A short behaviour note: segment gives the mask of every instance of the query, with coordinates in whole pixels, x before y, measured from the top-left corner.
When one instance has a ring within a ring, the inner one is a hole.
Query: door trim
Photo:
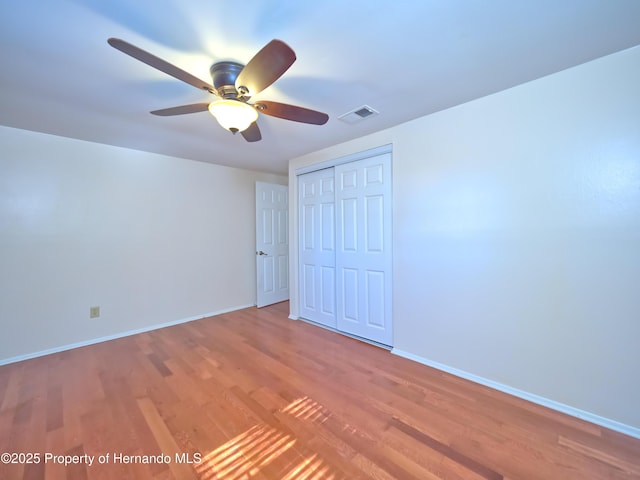
[[[392,154],[393,146],[392,144],[387,144],[382,146],[356,153],[321,162],[311,165],[299,168],[295,170],[296,177],[301,175],[347,163],[372,157],[388,153]]]

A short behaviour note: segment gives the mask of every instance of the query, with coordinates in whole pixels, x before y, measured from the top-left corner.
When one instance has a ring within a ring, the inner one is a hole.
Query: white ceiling
[[[202,161],[284,174],[291,158],[382,129],[492,93],[640,44],[640,0],[365,0],[247,0],[239,3],[211,0],[3,0],[0,7],[0,124],[59,135]],[[120,37],[210,82],[208,70],[213,61],[229,59],[245,63],[272,38],[282,39],[294,49],[298,59],[280,79],[255,98],[285,102],[327,112],[331,120],[323,126],[301,124],[262,115],[258,121],[264,140],[252,144],[222,129],[207,112],[173,117],[150,116],[150,110],[206,101],[213,97],[162,73],[108,46],[108,37]],[[381,113],[356,124],[343,123],[337,117],[366,103]]]

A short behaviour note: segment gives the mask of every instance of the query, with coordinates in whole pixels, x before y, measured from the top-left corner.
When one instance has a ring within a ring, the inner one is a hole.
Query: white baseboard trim
[[[296,315],[291,314],[287,317],[291,320],[299,320],[299,317]]]
[[[255,304],[248,304],[224,309],[217,311],[194,316],[141,328],[127,331],[107,336],[52,348],[40,351],[8,358],[4,359],[0,359],[0,366],[6,365],[47,355],[61,352],[108,341],[172,326],[206,318],[222,314],[255,306]]]
[[[640,439],[640,428],[638,428],[585,411],[547,398],[496,382],[456,368],[445,365],[405,351],[393,348],[391,353],[453,375],[488,387],[531,402],[569,415],[612,430]]]

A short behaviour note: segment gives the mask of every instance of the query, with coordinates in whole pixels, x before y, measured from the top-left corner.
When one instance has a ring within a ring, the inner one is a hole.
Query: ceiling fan
[[[245,65],[230,61],[215,62],[210,68],[213,84],[204,81],[144,50],[118,38],[109,38],[108,43],[113,47],[165,73],[217,97],[214,101],[191,104],[151,111],[153,115],[170,116],[194,113],[209,110],[222,126],[233,133],[240,132],[246,141],[253,142],[261,140],[261,133],[256,121],[259,113],[288,120],[309,124],[322,125],[328,121],[328,114],[306,108],[272,101],[260,100],[254,103],[249,103],[250,98],[268,87],[284,74],[296,59],[295,52],[284,42],[274,39],[265,46]]]

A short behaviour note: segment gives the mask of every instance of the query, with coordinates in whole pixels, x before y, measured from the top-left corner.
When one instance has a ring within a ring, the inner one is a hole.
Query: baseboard
[[[299,320],[299,317],[295,315],[291,314],[287,317],[291,320]]]
[[[414,354],[394,348],[390,351],[396,355],[428,366],[453,375],[488,387],[531,402],[569,415],[612,430],[640,439],[640,428],[638,428],[585,411],[553,400],[478,376],[465,371],[436,362]]]
[[[0,359],[0,366],[6,365],[47,355],[57,353],[116,339],[147,332],[210,317],[255,306],[255,304],[249,304],[247,305],[237,306],[212,312],[154,325],[98,338],[62,346],[5,359]]]

